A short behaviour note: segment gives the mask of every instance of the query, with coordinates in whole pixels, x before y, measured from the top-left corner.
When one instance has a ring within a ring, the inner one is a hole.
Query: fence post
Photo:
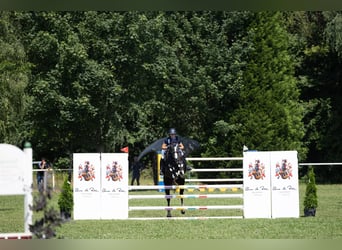
[[[33,178],[32,174],[33,176],[32,168],[33,170],[32,163],[32,154],[33,156],[31,144],[27,141],[24,145],[24,150],[23,150],[26,156],[25,166],[26,174],[25,179],[26,177],[25,184],[25,199],[24,218],[25,222],[24,223],[25,233],[29,233],[30,232],[29,225],[32,224],[32,210],[29,208],[32,206],[33,202],[32,192]]]

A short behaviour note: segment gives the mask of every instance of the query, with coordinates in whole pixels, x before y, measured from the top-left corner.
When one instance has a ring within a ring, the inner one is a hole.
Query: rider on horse
[[[173,145],[178,144],[179,148],[181,150],[181,154],[183,158],[184,156],[184,151],[183,153],[184,147],[184,146],[182,142],[178,136],[177,135],[176,130],[175,128],[171,128],[169,131],[169,135],[164,141],[161,148],[162,148],[162,150],[166,151],[170,145]],[[164,170],[164,165],[166,164],[161,164],[161,174],[163,174]],[[185,165],[185,161],[184,159],[184,163]]]
[[[169,135],[164,141],[161,148],[165,152],[163,157],[160,163],[161,168],[160,169],[163,176],[164,185],[168,186],[172,185],[183,186],[185,182],[185,178],[184,174],[186,169],[184,149],[185,148],[180,138],[178,137],[175,129],[172,127],[169,131]],[[170,189],[166,188],[165,189],[166,198],[168,206],[170,206],[170,199],[169,197],[170,193]],[[179,195],[182,196],[185,188],[179,188]],[[171,210],[167,210],[167,217],[171,217]],[[182,197],[180,199],[182,207],[184,202]],[[183,215],[186,211],[182,208],[181,212]]]

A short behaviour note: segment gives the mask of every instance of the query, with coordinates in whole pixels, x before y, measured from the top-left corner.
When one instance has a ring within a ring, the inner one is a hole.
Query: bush
[[[71,213],[73,209],[73,193],[70,182],[69,183],[68,178],[65,178],[62,188],[62,191],[60,195],[58,200],[58,204],[60,209],[61,217],[64,219],[69,220],[71,217]]]
[[[53,167],[54,165],[54,169],[68,169],[71,165],[71,161],[69,157],[60,157],[55,163],[54,161]]]
[[[307,183],[306,188],[304,203],[304,215],[307,216],[315,216],[316,210],[316,209],[318,206],[317,190],[314,171],[312,167],[309,167],[308,172],[308,179]]]
[[[41,218],[36,220],[35,223],[29,226],[30,231],[36,238],[41,239],[50,239],[56,237],[56,228],[62,226],[63,220],[55,209],[48,204],[52,197],[52,191],[50,187],[45,190],[41,190],[38,195],[34,200],[33,205],[29,207],[34,212],[36,212],[41,215]]]

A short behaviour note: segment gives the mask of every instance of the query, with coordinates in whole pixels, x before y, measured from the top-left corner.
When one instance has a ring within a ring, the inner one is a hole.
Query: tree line
[[[21,146],[24,140],[32,143],[36,158],[46,157],[57,165],[69,160],[73,152],[118,152],[123,146],[129,146],[131,156],[139,154],[149,144],[166,135],[169,127],[175,127],[180,135],[200,141],[201,149],[195,154],[205,156],[241,156],[243,145],[256,150],[298,150],[300,162],[340,162],[342,158],[341,133],[342,121],[341,76],[342,42],[342,11],[297,11],[285,12],[208,11],[173,12],[157,11],[98,12],[94,11],[60,12],[33,12],[1,11],[0,16],[0,141]],[[342,179],[340,167],[317,167],[317,181],[336,182]]]

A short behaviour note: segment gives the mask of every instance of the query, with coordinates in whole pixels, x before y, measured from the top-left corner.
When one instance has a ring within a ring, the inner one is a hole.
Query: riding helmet
[[[169,133],[170,134],[177,134],[176,131],[176,129],[174,128],[170,128]]]

